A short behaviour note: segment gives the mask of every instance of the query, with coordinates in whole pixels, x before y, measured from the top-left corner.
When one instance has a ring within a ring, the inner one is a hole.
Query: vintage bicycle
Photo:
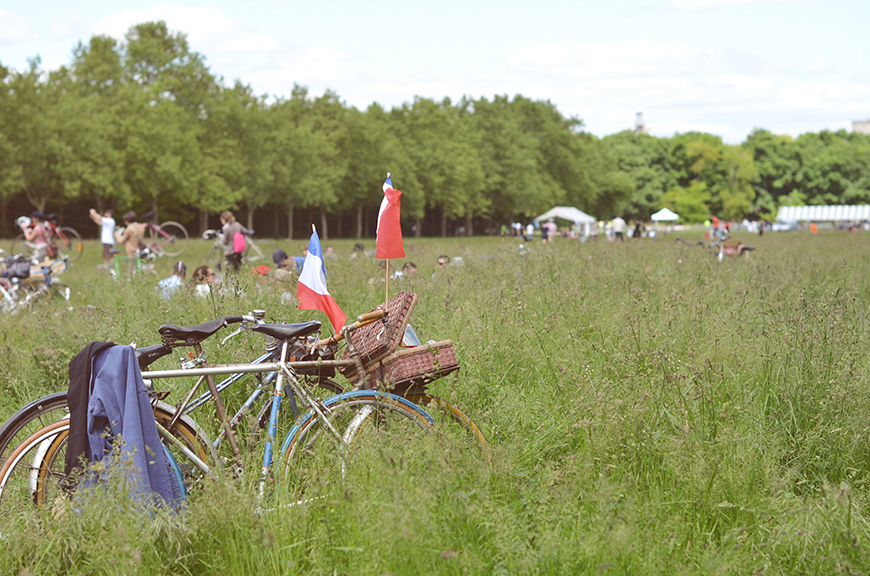
[[[71,294],[71,287],[57,278],[67,269],[68,260],[66,256],[36,263],[20,254],[10,257],[0,248],[0,311],[16,314],[29,307],[35,300],[55,294],[60,295],[68,305]]]
[[[176,408],[161,407],[164,420],[173,409],[174,415],[160,430],[168,450],[176,452],[184,470],[195,470],[194,479],[213,470],[216,452],[223,439],[227,439],[237,471],[242,467],[241,448],[235,433],[243,415],[260,399],[264,403],[252,425],[248,443],[259,434],[265,439],[260,493],[277,479],[285,487],[294,487],[293,493],[309,483],[295,471],[309,471],[310,467],[293,465],[301,458],[328,451],[311,449],[314,445],[332,446],[333,470],[344,469],[354,444],[368,433],[383,438],[390,430],[396,442],[417,432],[430,432],[436,420],[410,398],[437,409],[445,422],[459,423],[464,430],[470,430],[489,460],[491,456],[485,439],[471,419],[455,406],[422,390],[407,389],[406,397],[381,390],[352,390],[321,400],[312,396],[313,384],[331,393],[342,388],[328,377],[334,368],[354,371],[362,382],[366,370],[360,354],[348,339],[344,358],[335,360],[336,344],[354,331],[388,317],[383,311],[376,311],[345,327],[337,336],[323,340],[311,341],[320,327],[319,322],[285,325],[262,324],[262,314],[222,318],[197,326],[184,328],[168,325],[160,328],[163,344],[138,351],[141,364],[146,366],[181,345],[192,345],[197,355],[178,370],[142,372],[150,379],[197,376],[197,382]],[[63,462],[63,424],[50,424],[35,431],[6,458],[0,471],[0,502],[19,499],[10,495],[11,486],[18,486],[20,494],[49,486],[48,477],[57,477],[57,464]],[[222,327],[234,322],[242,323],[224,342],[248,329],[271,337],[268,352],[249,364],[209,367],[199,344]],[[37,420],[41,426],[65,409],[65,397],[60,393],[33,403],[15,415],[0,430],[3,456]],[[228,419],[219,394],[246,374],[258,374],[258,386],[234,417]],[[211,399],[223,428],[208,450],[200,449],[208,443],[206,435],[196,433],[185,417]],[[297,414],[297,401],[309,410],[299,418],[276,450],[280,417],[284,411]],[[193,396],[204,380],[210,391],[194,401]],[[211,378],[218,373],[231,376],[218,386]],[[283,399],[288,400],[292,410],[281,410]],[[276,454],[280,464],[273,475],[273,458]],[[181,421],[183,430],[174,428]]]
[[[167,221],[158,225],[154,223],[154,211],[142,215],[142,220],[146,225],[146,231],[145,236],[142,240],[145,245],[144,250],[156,256],[179,256],[186,250],[189,240],[188,232],[182,224],[174,221]],[[115,234],[123,233],[124,227],[115,227]]]
[[[254,240],[254,231],[248,231],[246,234],[246,246],[242,256],[242,262],[247,263],[261,261],[269,261],[273,252],[277,249],[277,245],[272,241],[265,239]],[[206,262],[216,268],[220,266],[224,258],[224,246],[223,242],[224,234],[219,230],[209,229],[202,233],[203,240],[214,240],[214,244],[206,256]]]
[[[84,245],[81,236],[74,228],[66,226],[58,226],[56,214],[47,214],[45,222],[49,238],[57,252],[56,258],[62,258],[66,256],[68,262],[76,262],[82,257]],[[25,251],[30,254],[35,254],[35,248],[33,244],[26,241],[23,233],[14,238],[10,249],[13,254]],[[26,216],[18,219],[29,223],[30,219]]]

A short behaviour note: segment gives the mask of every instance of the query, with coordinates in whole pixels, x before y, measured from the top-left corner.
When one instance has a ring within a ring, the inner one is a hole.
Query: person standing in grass
[[[110,208],[105,209],[101,216],[95,209],[91,208],[89,212],[90,218],[97,224],[101,226],[101,233],[100,235],[102,246],[103,267],[107,268],[111,265],[113,257],[115,221],[113,217],[114,211]]]
[[[136,263],[137,253],[140,249],[145,247],[144,239],[147,227],[147,224],[137,222],[138,217],[135,211],[128,211],[122,218],[125,225],[124,229],[119,229],[115,234],[115,240],[124,246],[126,256],[130,259],[129,270],[133,270]]]
[[[626,228],[626,224],[625,220],[621,218],[618,214],[612,221],[611,225],[615,240],[620,242],[624,241],[624,239]]]
[[[234,271],[238,271],[241,265],[241,261],[245,246],[244,236],[248,231],[244,226],[237,222],[232,212],[225,211],[219,216],[222,224],[224,254],[226,262],[231,266]]]
[[[49,250],[49,241],[50,235],[48,229],[45,224],[45,215],[40,211],[33,211],[29,220],[25,217],[18,220],[18,222],[26,241],[33,244],[35,255],[38,261],[42,261],[48,258]]]

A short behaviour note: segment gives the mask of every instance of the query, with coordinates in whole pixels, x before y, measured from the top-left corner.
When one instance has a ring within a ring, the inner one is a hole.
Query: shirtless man
[[[145,232],[147,228],[147,224],[137,222],[138,215],[132,210],[124,214],[123,219],[125,226],[122,234],[119,229],[115,234],[115,238],[118,243],[124,245],[126,257],[135,259],[130,261],[130,269],[133,268],[137,251],[140,249],[140,242],[144,244]]]

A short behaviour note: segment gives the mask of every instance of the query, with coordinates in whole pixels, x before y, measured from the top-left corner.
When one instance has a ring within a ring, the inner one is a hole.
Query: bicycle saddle
[[[187,327],[181,327],[169,324],[164,324],[158,328],[158,332],[165,343],[170,344],[178,342],[182,342],[187,345],[192,345],[200,342],[206,339],[215,333],[221,328],[227,326],[231,323],[239,323],[242,319],[241,315],[228,317],[220,318],[196,325]]]
[[[259,324],[253,325],[251,329],[256,332],[260,332],[279,340],[292,340],[300,338],[319,331],[321,325],[321,321],[310,321],[306,322],[293,324]]]

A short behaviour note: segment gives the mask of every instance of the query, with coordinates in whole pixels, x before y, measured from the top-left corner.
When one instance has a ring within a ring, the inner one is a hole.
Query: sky
[[[585,130],[600,137],[633,127],[637,111],[641,109],[648,132],[658,137],[696,130],[719,135],[728,143],[740,143],[755,127],[793,136],[825,129],[851,129],[853,120],[870,120],[870,0],[444,0],[425,2],[410,0],[165,0],[160,2],[133,0],[29,0],[0,0],[0,64],[21,71],[34,56],[40,56],[43,69],[51,70],[70,63],[74,46],[100,34],[122,39],[132,24],[163,19],[173,31],[186,33],[192,49],[203,55],[212,72],[228,86],[238,79],[259,94],[274,97],[288,96],[295,84],[307,87],[313,97],[332,89],[346,104],[363,110],[375,101],[387,109],[424,97],[436,100],[520,95],[537,100],[549,100],[564,116],[582,119]]]

